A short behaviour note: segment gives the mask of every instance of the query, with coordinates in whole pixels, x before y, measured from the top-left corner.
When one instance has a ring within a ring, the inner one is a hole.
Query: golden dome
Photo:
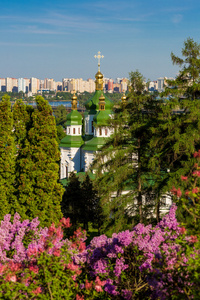
[[[75,95],[75,91],[72,97],[71,106],[72,104],[72,110],[77,110],[77,96]]]
[[[105,98],[103,94],[103,92],[99,98],[99,109],[100,111],[105,110]]]
[[[125,92],[121,98],[122,104],[125,105],[126,105],[127,101],[127,99],[125,95]]]
[[[95,76],[96,79],[102,79],[103,78],[103,74],[99,71],[98,71]]]
[[[99,71],[98,71],[95,76],[96,80],[95,82],[96,86],[96,90],[103,90],[103,74]]]
[[[75,92],[72,97],[72,101],[75,100],[77,100],[77,95],[76,97]]]
[[[105,100],[105,98],[103,94],[101,94],[101,97],[100,95],[99,100],[100,102]]]

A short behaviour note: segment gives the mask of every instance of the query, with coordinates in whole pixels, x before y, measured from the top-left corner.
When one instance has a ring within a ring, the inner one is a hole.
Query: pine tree
[[[151,153],[149,146],[149,142],[151,137],[150,132],[150,128],[156,126],[156,109],[157,101],[144,91],[145,87],[143,83],[143,77],[138,71],[130,73],[130,90],[126,107],[122,104],[121,108],[116,110],[114,116],[111,120],[109,126],[112,127],[114,133],[105,145],[97,155],[93,167],[97,171],[96,184],[99,188],[99,191],[106,221],[105,223],[106,231],[110,227],[112,231],[118,231],[127,228],[127,226],[131,226],[139,221],[146,221],[147,216],[152,210],[152,206],[154,207],[155,203],[148,205],[148,209],[142,198],[153,191],[152,182],[154,178],[154,170],[149,169],[148,160]]]
[[[196,43],[192,38],[188,38],[184,43],[184,48],[182,48],[182,58],[176,56],[172,51],[171,57],[173,64],[180,66],[181,68],[178,75],[175,80],[169,80],[168,82],[174,89],[166,89],[166,92],[174,95],[183,96],[189,99],[193,99],[199,98],[200,94],[200,44]]]
[[[68,184],[64,193],[62,203],[62,212],[65,218],[69,217],[71,221],[72,225],[76,227],[78,223],[82,222],[83,214],[82,206],[83,202],[82,199],[82,195],[81,184],[77,176],[73,171],[70,175]]]
[[[90,178],[88,174],[86,174],[85,178],[82,183],[81,186],[81,214],[81,218],[84,225],[84,229],[88,230],[88,223],[90,222],[94,224],[92,225],[97,227],[100,228],[101,220],[102,222],[101,216],[101,212],[100,199],[91,179]]]
[[[5,95],[0,103],[0,210],[0,219],[2,220],[5,214],[12,213],[14,205],[14,193],[15,171],[15,161],[16,149],[14,141],[13,128],[13,115],[12,117],[10,98],[9,96]]]
[[[41,96],[37,96],[36,99],[37,107],[32,114],[32,126],[28,132],[27,138],[25,139],[23,147],[19,151],[19,164],[18,177],[16,181],[16,185],[18,189],[18,198],[16,210],[21,215],[23,219],[27,218],[33,218],[38,216],[42,226],[49,226],[52,222],[57,223],[62,216],[61,209],[61,204],[63,189],[61,185],[58,181],[59,177],[59,164],[60,154],[56,138],[57,136],[55,120],[53,116],[52,109],[46,100],[44,100]]]
[[[157,126],[152,131],[151,147],[154,154],[150,158],[149,163],[155,170],[159,169],[163,171],[163,175],[157,182],[157,188],[166,192],[171,190],[174,185],[178,187],[182,185],[181,176],[189,173],[194,163],[193,154],[196,150],[200,149],[200,93],[200,45],[194,42],[192,39],[188,38],[184,43],[184,47],[182,51],[183,58],[179,58],[172,53],[171,55],[173,63],[179,65],[181,68],[179,74],[174,81],[167,81],[170,85],[162,95],[170,95],[169,99],[165,99],[165,105],[160,105],[157,120]],[[183,210],[179,202],[180,213]]]

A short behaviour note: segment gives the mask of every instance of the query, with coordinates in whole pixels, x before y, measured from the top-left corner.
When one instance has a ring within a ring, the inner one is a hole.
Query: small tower
[[[124,92],[122,97],[121,98],[123,108],[124,107],[127,105],[127,99],[125,95],[125,92]]]
[[[87,141],[94,137],[94,128],[93,119],[96,114],[99,110],[99,97],[100,99],[102,93],[105,98],[105,110],[106,110],[108,114],[112,114],[112,112],[113,102],[107,97],[103,94],[103,75],[100,71],[100,59],[105,57],[101,54],[100,50],[97,55],[93,56],[98,59],[98,71],[95,76],[96,80],[95,79],[96,90],[94,95],[87,101],[85,105],[86,109],[85,116],[85,140]]]
[[[103,92],[99,98],[99,100],[98,107],[99,105],[99,110],[93,118],[94,126],[94,135],[92,139],[88,141],[86,141],[83,147],[84,161],[84,167],[86,171],[88,170],[94,158],[96,152],[101,149],[101,147],[105,144],[106,140],[106,138],[110,137],[111,133],[111,131],[107,123],[111,116],[110,115],[106,109],[106,104],[104,94],[103,96]]]
[[[71,101],[72,111],[67,115],[66,130],[66,136],[62,139],[60,143],[61,159],[61,165],[60,170],[61,174],[60,178],[62,179],[69,176],[68,175],[69,173],[75,171],[80,172],[81,170],[81,148],[80,148],[83,144],[84,143],[82,137],[82,116],[77,110],[77,97],[74,92],[74,94]]]

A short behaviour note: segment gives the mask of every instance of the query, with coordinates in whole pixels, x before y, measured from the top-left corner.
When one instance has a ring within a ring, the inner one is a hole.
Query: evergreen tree
[[[28,132],[27,138],[25,139],[23,147],[19,151],[18,157],[19,163],[18,176],[16,181],[16,185],[18,190],[18,199],[16,207],[16,211],[21,215],[23,219],[27,218],[33,218],[38,216],[42,226],[47,226],[54,222],[54,223],[58,223],[58,222],[62,216],[60,203],[62,199],[63,189],[60,183],[58,183],[59,175],[59,167],[58,163],[60,158],[60,154],[56,138],[57,136],[55,120],[53,116],[52,109],[48,102],[39,95],[36,99],[37,107],[32,114],[32,126]]]
[[[15,171],[15,161],[16,149],[14,141],[13,128],[13,115],[12,117],[10,98],[9,96],[5,95],[0,103],[0,209],[1,207],[0,214],[0,219],[2,220],[5,214],[13,212],[14,202],[14,193]]]
[[[174,89],[166,89],[166,93],[175,94],[175,95],[187,97],[189,99],[193,99],[199,98],[200,94],[200,44],[196,43],[193,39],[189,38],[184,42],[184,48],[182,48],[182,54],[183,58],[176,56],[172,51],[171,57],[173,64],[180,66],[181,68],[178,75],[175,80],[169,80],[168,82]]]
[[[81,215],[82,221],[84,225],[84,229],[88,230],[88,223],[90,222],[94,224],[92,225],[97,227],[100,228],[101,220],[102,222],[101,215],[100,199],[98,196],[97,190],[94,188],[93,183],[88,174],[86,174],[85,178],[81,185],[81,203],[82,201],[81,210]]]
[[[24,104],[24,102],[20,99],[15,102],[12,109],[13,113],[13,126],[14,130],[15,142],[18,146],[19,148],[23,147],[23,144],[26,138],[27,138],[27,134],[32,125],[32,121],[31,116],[33,111],[34,111],[33,107]]]
[[[60,142],[66,135],[66,133],[64,131],[62,126],[61,125],[57,125],[59,126],[56,126],[57,132],[57,141],[59,145],[60,143]]]
[[[151,194],[153,189],[152,182],[154,178],[154,170],[150,169],[148,163],[150,153],[149,142],[151,137],[150,132],[150,128],[156,126],[156,108],[157,102],[151,97],[144,92],[145,86],[143,83],[143,77],[138,71],[130,73],[130,91],[128,97],[128,102],[125,107],[122,102],[121,108],[116,110],[114,116],[108,125],[112,128],[114,133],[105,145],[97,155],[93,167],[97,171],[96,181],[99,191],[106,221],[105,225],[112,230],[118,231],[126,228],[134,224],[145,220],[152,211],[152,206],[155,206],[155,203],[148,204],[143,201],[144,196]]]
[[[93,226],[100,228],[101,222],[101,213],[100,200],[97,193],[97,190],[94,188],[93,183],[88,174],[85,177],[81,183],[79,179],[76,174],[72,172],[70,175],[68,184],[65,192],[63,196],[62,206],[62,210],[63,214],[66,218],[69,217],[72,223],[75,227],[82,222],[84,229],[88,230],[88,224],[89,222],[93,223]]]
[[[166,191],[170,191],[173,186],[180,186],[184,183],[181,180],[181,176],[189,173],[194,164],[193,153],[199,149],[200,149],[200,96],[199,92],[200,88],[200,45],[196,43],[189,37],[184,43],[184,47],[182,51],[183,58],[179,58],[172,53],[171,55],[173,63],[179,65],[181,68],[179,74],[174,81],[169,81],[170,87],[166,89],[164,95],[170,95],[169,99],[165,101],[165,105],[160,106],[160,111],[157,118],[157,127],[152,132],[151,146],[154,154],[148,162],[156,169],[161,166],[164,171],[168,170],[162,178],[160,178],[160,186]],[[183,211],[183,207],[181,207],[181,201],[179,201],[179,217]],[[183,214],[185,218],[186,212]]]
[[[67,111],[64,105],[61,105],[57,106],[57,107],[54,112],[54,115],[56,119],[56,125],[60,125],[64,126],[64,125],[66,121],[67,115]]]
[[[76,227],[78,223],[82,222],[82,212],[83,214],[82,206],[83,202],[82,201],[82,195],[81,184],[78,178],[74,172],[73,171],[70,175],[68,184],[64,193],[62,203],[62,212],[65,218],[69,217],[71,221],[72,225]]]

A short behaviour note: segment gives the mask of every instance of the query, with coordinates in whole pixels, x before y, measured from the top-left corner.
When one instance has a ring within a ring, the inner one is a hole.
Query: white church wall
[[[85,134],[88,135],[93,135],[94,133],[93,119],[94,115],[87,115],[85,118]]]
[[[82,125],[68,125],[70,126],[66,126],[66,131],[67,135],[79,136],[82,135]]]
[[[96,154],[92,151],[83,151],[84,163],[84,170],[86,173],[89,169],[94,159],[94,156]]]
[[[173,204],[172,197],[171,193],[164,193],[160,198],[160,215],[161,217],[168,213],[172,204]],[[127,214],[130,216],[134,216],[136,214],[137,206],[137,201],[136,197],[133,196],[133,200],[132,203],[128,204],[127,205],[125,209]],[[155,195],[153,194],[149,194],[151,195],[143,195],[142,198],[142,204],[143,206],[147,205],[151,203],[155,203]],[[149,212],[149,216],[156,218],[156,214],[154,209],[152,208]],[[117,196],[117,192],[112,192],[110,200],[111,202]],[[122,196],[123,196],[129,193],[131,191],[125,190],[127,191],[122,191]]]
[[[72,172],[77,171],[75,172],[80,172],[81,168],[81,161],[80,148],[61,148],[61,161],[60,166],[61,164],[60,173],[60,179],[62,179],[68,177],[69,173]]]

